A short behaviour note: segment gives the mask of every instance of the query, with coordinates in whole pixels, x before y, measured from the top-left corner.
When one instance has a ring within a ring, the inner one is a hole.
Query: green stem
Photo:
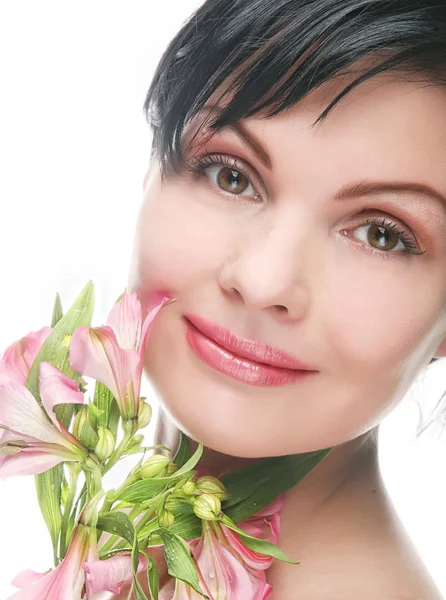
[[[102,475],[101,470],[99,466],[95,466],[92,470],[93,479],[94,491],[93,495],[102,489]]]
[[[77,484],[79,473],[75,466],[68,464],[69,480],[69,486],[67,500],[65,504],[64,509],[61,526],[60,543],[59,553],[62,560],[65,555],[67,547],[67,536],[69,523],[77,488]]]
[[[138,534],[142,529],[151,519],[158,506],[162,501],[163,497],[167,497],[171,490],[167,490],[166,492],[162,492],[149,501],[145,508],[145,515],[141,519],[135,526],[135,533]]]

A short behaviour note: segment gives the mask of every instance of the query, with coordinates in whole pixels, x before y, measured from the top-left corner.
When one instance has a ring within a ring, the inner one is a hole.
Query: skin
[[[307,600],[331,600],[361,597],[437,599],[441,597],[403,528],[384,487],[377,458],[378,423],[400,402],[430,358],[446,356],[446,205],[433,198],[413,192],[359,196],[337,202],[333,196],[344,185],[361,179],[424,183],[446,195],[446,155],[446,91],[403,81],[387,73],[362,84],[347,96],[320,127],[309,127],[349,79],[325,84],[289,110],[267,120],[257,116],[242,121],[248,131],[257,137],[275,163],[269,171],[236,133],[226,128],[201,147],[195,143],[188,158],[213,152],[226,154],[247,163],[254,175],[250,182],[241,174],[239,195],[230,194],[227,166],[215,164],[202,174],[188,173],[161,186],[159,166],[154,156],[144,179],[144,195],[136,232],[128,290],[137,292],[142,303],[154,290],[164,290],[178,300],[160,311],[146,347],[145,370],[161,403],[155,441],[176,449],[180,430],[206,445],[202,464],[216,470],[237,467],[248,460],[335,447],[325,460],[290,491],[281,519],[281,548],[301,563],[298,567],[275,561],[267,574],[278,600],[291,598],[296,589]],[[187,311],[221,323],[238,334],[274,345],[313,365],[320,373],[302,382],[269,388],[251,386],[219,373],[198,359],[187,344],[182,316]],[[365,221],[369,216],[384,217],[410,231],[420,255],[404,254],[404,245],[390,228],[386,249],[381,250],[379,234]],[[199,119],[189,125],[185,140],[196,130]],[[224,189],[217,187],[217,173],[222,174]]]

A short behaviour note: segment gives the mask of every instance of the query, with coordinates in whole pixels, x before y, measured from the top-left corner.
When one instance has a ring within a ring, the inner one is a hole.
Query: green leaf
[[[124,513],[116,511],[100,514],[96,527],[101,530],[119,536],[127,541],[132,545],[134,544],[135,536],[135,532],[133,524],[127,515]]]
[[[174,514],[175,516],[181,514],[194,514],[193,506],[190,502],[180,498],[175,498],[169,497],[166,502],[165,508]]]
[[[139,553],[137,540],[136,538],[132,550],[132,559],[133,581],[133,592],[136,600],[149,600],[143,590],[137,578],[137,572],[139,561]]]
[[[151,594],[152,600],[158,600],[159,596],[159,575],[158,570],[154,562],[151,557],[146,554],[148,561],[148,577],[149,589]]]
[[[180,477],[192,470],[196,466],[200,459],[202,455],[203,451],[203,444],[200,442],[195,452],[192,457],[187,460],[175,473],[165,478],[168,480],[172,480]]]
[[[300,564],[287,556],[281,549],[271,542],[250,535],[236,526],[230,518],[225,515],[221,520],[222,523],[238,534],[245,546],[255,551],[282,561],[294,564]]]
[[[61,490],[63,478],[63,466],[59,464],[35,477],[37,496],[40,508],[42,514],[50,534],[53,547],[55,565],[58,565],[58,545],[61,527],[62,518],[61,509]]]
[[[187,463],[187,462],[191,457],[191,452],[190,441],[188,437],[183,434],[183,432],[180,432],[180,445],[174,458],[173,463],[180,467]]]
[[[99,441],[99,437],[98,435],[92,426],[91,422],[88,418],[87,420],[85,420],[79,433],[79,439],[90,449],[94,450],[96,446]],[[91,405],[88,405],[89,410]]]
[[[196,592],[200,594],[205,598],[209,600],[209,597],[203,593],[201,589],[195,564],[190,548],[184,540],[169,529],[163,528],[158,528],[157,533],[163,541],[165,548],[165,556],[169,574],[174,577],[183,581],[192,587]]]
[[[293,487],[308,473],[321,462],[332,449],[331,448],[321,450],[307,453],[269,458],[263,459],[222,476],[219,478],[231,496],[222,502],[222,511],[226,514],[236,523],[248,518],[272,502],[283,492]]]
[[[98,423],[111,430],[116,438],[119,421],[119,409],[111,391],[104,385],[100,382],[96,381],[94,394],[93,405],[102,411],[98,416]]]
[[[143,502],[157,495],[168,487],[169,481],[165,478],[149,478],[151,479],[140,480],[130,485],[119,495],[118,499],[128,502],[137,503]]]
[[[175,522],[170,526],[169,530],[178,535],[185,540],[189,541],[200,537],[202,533],[202,521],[194,514],[180,514],[175,516]]]
[[[73,370],[69,363],[69,350],[73,332],[80,326],[90,326],[94,308],[94,289],[93,284],[90,280],[67,313],[60,319],[44,342],[29,372],[26,382],[26,386],[41,406],[39,386],[39,368],[42,361],[47,361],[68,377],[80,384],[80,375]],[[66,405],[63,409],[63,414],[59,411],[63,425],[68,428],[73,412],[73,405]]]
[[[63,316],[63,311],[61,301],[59,294],[60,293],[56,293],[55,303],[54,303],[51,323],[51,327],[54,328],[55,326],[60,320]]]

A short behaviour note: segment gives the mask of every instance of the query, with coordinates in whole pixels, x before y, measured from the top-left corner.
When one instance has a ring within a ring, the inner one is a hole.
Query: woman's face
[[[143,304],[151,292],[163,289],[178,300],[160,311],[147,344],[144,367],[165,409],[182,431],[221,453],[251,458],[304,452],[337,445],[369,431],[401,400],[416,376],[432,357],[444,355],[446,347],[446,203],[425,193],[408,190],[361,192],[350,187],[359,181],[425,185],[446,196],[446,92],[412,83],[401,83],[386,74],[367,81],[350,93],[320,127],[309,127],[340,89],[329,83],[286,112],[271,119],[251,118],[241,121],[245,129],[269,155],[273,166],[267,167],[250,146],[232,128],[226,128],[199,148],[200,137],[185,156],[195,160],[211,153],[237,159],[236,172],[224,163],[206,164],[202,173],[186,172],[161,188],[159,165],[154,159],[144,181],[144,198],[137,225],[129,290],[136,291]],[[312,366],[318,372],[299,381],[264,387],[226,375],[198,357],[188,342],[185,314],[190,313],[228,328],[238,336],[272,345]],[[205,116],[205,112],[186,129],[186,140]],[[336,198],[346,185],[352,193]]]

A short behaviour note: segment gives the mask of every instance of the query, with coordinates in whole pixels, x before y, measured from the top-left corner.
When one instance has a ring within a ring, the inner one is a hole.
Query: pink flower
[[[82,564],[84,570],[86,575],[86,581],[87,597],[100,591],[110,591],[120,595],[121,587],[124,582],[132,576],[132,560],[130,554],[120,554],[112,557],[106,560],[91,560]],[[137,573],[146,569],[148,565],[147,560],[144,556],[140,555]]]
[[[96,537],[96,528],[78,523],[74,529],[66,555],[60,564],[54,570],[41,574],[28,570],[21,573],[13,579],[12,584],[23,588],[11,596],[9,600],[77,600],[83,597],[83,588],[85,584],[85,574],[81,564],[88,560],[97,558]]]
[[[87,599],[100,591],[108,591],[119,594],[123,582],[132,576],[132,560],[130,554],[115,556],[106,560],[99,560],[96,542],[95,528],[78,524],[74,531],[73,536],[65,557],[58,567],[44,573],[37,573],[31,570],[26,570],[18,574],[12,581],[12,585],[23,589],[11,596],[9,600],[60,600],[77,600],[84,597],[83,589]],[[139,562],[138,572],[147,568],[147,559],[141,555]]]
[[[128,420],[137,418],[140,404],[140,392],[144,353],[146,340],[152,328],[154,320],[159,311],[171,298],[162,292],[155,292],[149,299],[148,313],[143,324],[141,305],[135,292],[129,295],[126,290],[120,301],[115,304],[109,315],[106,326],[96,328],[80,327],[74,332],[70,348],[70,363],[73,369],[80,374],[98,380],[111,391],[116,399],[122,418]]]
[[[221,523],[204,521],[202,537],[189,543],[197,565],[197,570],[202,589],[213,600],[268,600],[272,594],[272,587],[266,581],[266,571],[274,559],[247,548],[238,534]],[[276,544],[278,540],[280,521],[279,513],[285,503],[285,493],[251,517],[237,526],[251,535],[270,541]],[[173,600],[200,600],[201,596],[186,583],[177,580]],[[265,526],[270,529],[265,537]]]
[[[53,410],[57,404],[70,403],[83,403],[84,397],[76,382],[68,378],[49,363],[43,362],[39,365],[40,393],[43,410],[29,390],[15,378],[0,384],[0,479],[13,475],[37,474],[47,470],[63,461],[80,461],[88,456],[87,449],[58,420]]]
[[[52,327],[44,327],[36,332],[32,332],[16,341],[6,349],[0,361],[0,383],[7,382],[13,379],[25,385],[29,372],[34,361],[44,342],[52,331]]]

